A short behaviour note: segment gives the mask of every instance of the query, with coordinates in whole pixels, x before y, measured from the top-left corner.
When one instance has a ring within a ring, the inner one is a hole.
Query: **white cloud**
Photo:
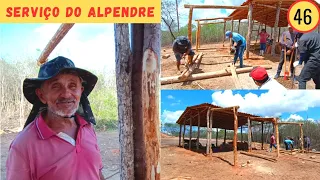
[[[164,110],[164,111],[161,115],[161,123],[176,123],[176,122],[181,115],[184,111],[183,110],[173,111]]]
[[[181,101],[182,100],[178,100],[175,102],[170,104],[171,106],[175,106],[180,105]]]
[[[81,68],[88,69],[103,70],[111,71],[115,69],[115,48],[113,28],[113,24],[75,24],[65,37],[61,41],[48,58],[51,59],[59,55],[67,57],[74,61],[75,65]],[[57,30],[61,24],[45,24],[34,30],[35,38],[33,42],[30,42],[29,49],[34,51],[34,49],[38,49],[43,50],[49,41]]]
[[[213,104],[224,107],[235,106],[240,106],[239,111],[247,113],[260,115],[263,116],[278,116],[285,112],[290,113],[295,113],[301,111],[306,111],[309,107],[313,107],[320,106],[320,99],[319,92],[310,90],[307,91],[303,90],[287,91],[285,95],[282,94],[276,91],[269,91],[258,96],[256,94],[250,93],[245,94],[243,97],[239,94],[232,94],[232,90],[227,90],[222,93],[221,91],[216,92],[212,94]]]
[[[172,95],[168,95],[167,98],[170,99],[175,99]]]
[[[288,118],[283,121],[297,121],[304,120],[304,118],[299,115],[295,114],[291,114]]]

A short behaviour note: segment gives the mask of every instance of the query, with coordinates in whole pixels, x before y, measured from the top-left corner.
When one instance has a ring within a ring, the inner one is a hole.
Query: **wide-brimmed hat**
[[[76,72],[78,75],[83,81],[84,93],[85,93],[87,97],[93,89],[98,79],[95,75],[88,71],[80,68],[76,68],[74,64],[70,59],[60,56],[59,56],[55,58],[54,59],[47,62],[41,66],[37,78],[26,78],[23,83],[23,92],[26,99],[33,105],[38,98],[36,94],[36,89],[40,87],[43,82],[52,78],[61,73],[74,72]]]

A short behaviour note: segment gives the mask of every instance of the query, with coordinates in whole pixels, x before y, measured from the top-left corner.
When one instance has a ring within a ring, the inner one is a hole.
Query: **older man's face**
[[[51,79],[44,82],[41,88],[36,90],[37,95],[43,103],[48,105],[48,110],[60,116],[70,116],[74,114],[77,110],[79,106],[81,95],[83,91],[83,87],[80,79],[77,75],[71,74],[60,74],[55,77]]]

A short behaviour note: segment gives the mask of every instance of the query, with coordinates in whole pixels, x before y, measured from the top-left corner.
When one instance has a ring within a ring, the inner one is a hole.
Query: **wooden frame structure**
[[[278,122],[279,125],[298,125],[300,128],[300,144],[302,152],[303,154],[304,150],[304,146],[303,131],[303,123],[295,122]]]
[[[117,85],[118,106],[120,153],[120,179],[126,180],[129,179],[151,179],[160,180],[160,131],[159,126],[160,122],[159,117],[159,94],[160,84],[159,80],[160,68],[160,24],[131,24],[131,38],[129,35],[129,24],[115,24],[116,75]],[[38,59],[38,65],[45,63],[48,57],[54,49],[65,36],[74,24],[62,24],[48,43]],[[130,37],[132,44],[130,49]]]
[[[192,138],[192,126],[198,126],[198,132],[196,140],[196,148],[199,149],[200,127],[204,127],[207,128],[207,139],[206,154],[211,156],[212,152],[211,143],[212,132],[212,128],[218,128],[225,129],[225,139],[226,137],[226,130],[234,130],[233,142],[234,166],[238,166],[238,161],[237,138],[238,128],[248,123],[248,140],[249,152],[251,152],[251,125],[250,127],[251,121],[266,122],[272,122],[278,131],[277,118],[265,118],[245,113],[238,112],[239,106],[229,107],[225,107],[225,108],[206,103],[197,105],[188,107],[186,109],[179,118],[176,123],[180,125],[179,140],[179,145],[180,147],[185,145],[185,133],[186,125],[189,125],[189,150],[191,150]],[[279,137],[277,132],[277,144],[279,147]],[[217,143],[218,132],[216,132],[216,145]],[[279,158],[279,149],[276,154]],[[184,127],[182,133],[182,126]]]

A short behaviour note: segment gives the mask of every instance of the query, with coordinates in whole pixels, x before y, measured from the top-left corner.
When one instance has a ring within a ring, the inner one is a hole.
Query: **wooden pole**
[[[224,48],[225,39],[226,39],[225,35],[226,31],[226,21],[224,19],[224,25],[223,38],[223,46]]]
[[[249,57],[250,47],[251,40],[252,26],[252,16],[253,6],[251,1],[249,2],[248,17],[248,31],[246,45],[246,59],[250,58]]]
[[[216,147],[218,147],[218,128],[216,128]]]
[[[178,4],[178,0],[176,0],[176,12],[177,20],[177,24],[178,32],[180,32],[180,26],[179,21],[179,17]]]
[[[304,152],[304,145],[303,132],[302,124],[298,125],[300,126],[300,136],[301,142],[300,140],[302,153]]]
[[[191,150],[191,148],[192,142],[191,144],[192,136],[192,122],[193,118],[190,118],[190,122],[189,127],[190,127],[189,132],[189,150]]]
[[[243,126],[241,126],[241,142],[243,142]]]
[[[275,56],[276,52],[275,54],[276,43],[276,39],[278,35],[277,29],[278,29],[279,18],[280,14],[281,2],[280,0],[277,5],[276,17],[274,27],[273,42],[271,51],[271,55],[274,56]]]
[[[213,114],[211,110],[210,121],[210,136],[209,141],[210,147],[209,151],[210,149],[209,153],[211,156],[212,152],[212,145],[211,141],[212,137],[212,130],[213,118]]]
[[[277,157],[281,156],[280,155],[280,150],[279,152],[280,149],[279,138],[278,123],[278,119],[275,119],[275,127],[276,135],[277,149]]]
[[[237,110],[238,110],[235,106],[233,110],[234,114],[234,133],[233,142],[234,158],[234,166],[237,167],[238,165],[237,147],[237,139],[238,123]]]
[[[53,36],[42,52],[39,58],[38,59],[38,65],[40,65],[46,62],[49,56],[55,48],[61,41],[73,26],[75,24],[73,23],[63,23],[65,24],[61,24],[59,28]]]
[[[227,132],[225,128],[224,137],[224,143],[226,143],[226,138]]]
[[[233,32],[233,19],[231,19],[231,32]],[[232,39],[230,37],[230,49],[232,46]]]
[[[189,11],[188,27],[188,38],[192,46],[192,22],[193,8],[190,8]]]
[[[261,122],[261,126],[262,130],[261,139],[262,144],[261,149],[262,151],[264,148],[264,124],[265,123]]]
[[[185,145],[185,136],[186,122],[186,118],[184,118],[184,123],[183,136],[183,141],[182,139],[183,143],[182,146],[184,149]]]
[[[252,149],[251,146],[251,124],[249,116],[248,119],[248,133],[247,131],[248,135],[248,149],[250,153]]]
[[[274,6],[261,4],[255,3],[256,6],[266,7],[269,8],[276,9],[278,8]],[[289,9],[281,8],[280,9],[280,10],[285,11],[287,12],[288,10]]]
[[[185,8],[204,9],[247,9],[247,6],[233,6],[217,5],[195,5],[185,4],[184,6]]]
[[[198,111],[198,130],[197,143],[197,151],[199,149],[199,145],[200,131],[200,111]]]
[[[197,21],[206,21],[217,20],[224,19],[222,20],[227,19],[232,19],[229,17],[219,17],[215,18],[211,18],[199,19],[194,20]]]
[[[238,30],[237,32],[240,33],[241,20],[242,19],[239,19]]]
[[[199,27],[199,31],[198,44],[198,48],[200,48],[201,36],[201,26],[202,28],[201,24]]]
[[[182,124],[180,124],[179,138],[179,147],[181,147],[181,138],[182,128]]]
[[[200,25],[198,20],[197,25],[196,38],[196,52],[198,52],[199,44],[199,39],[200,33],[199,35],[200,29]]]
[[[210,108],[208,108],[207,115],[207,141],[206,154],[209,155],[209,149],[211,148],[209,142],[209,126],[210,112]]]
[[[281,27],[279,27],[278,30],[279,34],[278,32],[278,42],[280,42],[280,37],[281,31]]]

